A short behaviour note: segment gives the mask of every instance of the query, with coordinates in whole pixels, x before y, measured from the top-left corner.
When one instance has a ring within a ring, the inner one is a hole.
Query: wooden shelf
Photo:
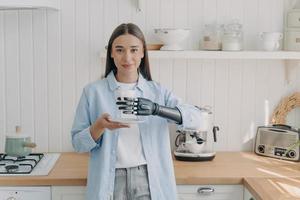
[[[293,60],[300,60],[300,50],[299,52],[293,51],[199,51],[193,51],[189,50],[185,51],[162,51],[156,50],[158,51],[148,51],[149,57],[149,58],[162,59],[169,59],[167,58],[176,59],[262,59]],[[106,56],[106,51],[101,53],[101,58],[105,58]]]

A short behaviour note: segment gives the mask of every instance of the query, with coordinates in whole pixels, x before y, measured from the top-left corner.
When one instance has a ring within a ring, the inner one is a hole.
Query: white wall
[[[284,0],[145,0],[145,6],[143,12],[136,12],[136,0],[61,0],[61,11],[42,10],[0,11],[0,152],[4,147],[4,134],[14,132],[15,125],[21,125],[24,132],[32,136],[38,145],[37,151],[72,151],[70,135],[70,130],[76,105],[84,85],[91,81],[100,78],[104,70],[100,57],[100,53],[104,48],[113,29],[122,22],[133,22],[139,25],[144,32],[148,43],[158,43],[153,34],[153,28],[162,27],[187,27],[192,29],[192,33],[184,47],[191,49],[198,49],[204,24],[213,22],[226,23],[237,17],[244,26],[245,49],[257,49],[257,34],[261,31],[283,31],[283,20]],[[215,123],[220,126],[219,141],[215,149],[228,151],[235,150],[250,150],[252,145],[252,138],[258,125],[263,125],[265,121],[265,105],[269,105],[269,114],[283,96],[300,89],[299,81],[295,80],[287,86],[284,79],[284,61],[260,60],[206,60],[163,59],[159,60],[150,60],[154,79],[171,89],[180,97],[192,104],[213,106]],[[299,69],[294,69],[292,73],[294,78],[300,75]]]

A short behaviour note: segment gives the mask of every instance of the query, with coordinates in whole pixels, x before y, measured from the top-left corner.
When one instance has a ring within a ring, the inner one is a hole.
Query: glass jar
[[[202,49],[205,50],[221,50],[222,46],[222,41],[223,27],[224,29],[223,25],[215,24],[206,24],[204,27],[204,31],[202,41]]]
[[[224,29],[224,34],[222,40],[222,50],[229,51],[239,51],[243,49],[243,34],[242,25],[240,24],[236,21],[226,25]]]

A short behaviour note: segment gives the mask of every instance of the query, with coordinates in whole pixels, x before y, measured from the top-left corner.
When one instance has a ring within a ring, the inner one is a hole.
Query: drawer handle
[[[214,192],[214,189],[209,187],[199,187],[197,191],[199,194],[206,194],[204,195],[210,194]]]

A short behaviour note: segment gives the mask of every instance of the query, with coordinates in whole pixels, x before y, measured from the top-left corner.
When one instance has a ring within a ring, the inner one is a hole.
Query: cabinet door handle
[[[201,194],[210,194],[214,192],[214,189],[209,187],[199,187],[197,190],[198,193]]]

